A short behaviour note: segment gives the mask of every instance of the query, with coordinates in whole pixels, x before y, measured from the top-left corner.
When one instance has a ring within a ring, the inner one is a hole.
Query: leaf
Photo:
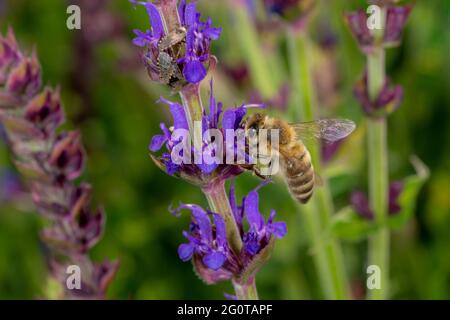
[[[268,244],[256,255],[252,259],[247,266],[246,265],[237,278],[237,283],[247,283],[251,277],[253,277],[266,263],[269,260],[273,250],[276,237],[272,236]]]
[[[349,206],[342,209],[336,214],[332,218],[330,229],[331,235],[341,239],[350,240],[356,241],[365,238],[369,234],[376,229],[376,225],[358,215],[351,206]]]
[[[399,228],[408,222],[414,213],[416,207],[417,199],[418,194],[429,176],[429,170],[423,162],[417,157],[413,156],[411,159],[412,164],[416,170],[416,174],[408,177],[404,180],[404,186],[402,192],[399,197],[398,201],[401,208],[401,211],[396,214],[389,217],[388,222],[388,226],[392,228]]]

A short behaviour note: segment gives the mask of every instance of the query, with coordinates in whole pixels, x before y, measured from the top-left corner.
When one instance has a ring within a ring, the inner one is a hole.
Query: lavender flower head
[[[134,44],[143,49],[143,60],[151,79],[170,86],[175,89],[179,89],[189,83],[196,84],[205,78],[211,59],[210,51],[211,41],[219,38],[222,29],[213,27],[210,17],[205,21],[200,20],[201,14],[197,11],[195,2],[189,3],[184,0],[180,2],[177,12],[172,12],[167,15],[161,14],[167,12],[169,5],[165,3],[174,1],[158,1],[151,3],[130,0],[132,3],[144,5],[150,17],[151,29],[146,31],[133,30],[137,37],[133,40]],[[167,19],[177,20],[175,23]]]
[[[184,230],[183,235],[189,242],[179,245],[178,254],[182,261],[192,260],[197,274],[207,283],[214,283],[232,278],[253,277],[256,273],[269,258],[275,238],[283,238],[287,231],[286,222],[273,222],[276,212],[272,210],[266,222],[259,210],[259,199],[258,190],[265,182],[243,198],[241,206],[237,204],[234,186],[230,188],[229,196],[234,218],[238,225],[239,233],[244,245],[240,253],[236,253],[231,250],[227,240],[226,226],[223,218],[218,214],[208,211],[197,205],[185,204],[171,212],[177,214],[183,209],[189,209],[192,213],[192,221],[188,232]],[[244,229],[244,219],[249,227]]]
[[[191,156],[185,162],[177,163],[173,161],[173,155],[174,149],[178,144],[188,142],[189,136],[189,131],[188,123],[185,111],[180,104],[161,98],[160,102],[166,103],[169,107],[173,118],[173,125],[169,128],[163,123],[159,124],[163,133],[152,137],[149,149],[152,152],[157,152],[165,145],[167,151],[157,158],[153,155],[152,157],[159,167],[166,171],[170,175],[175,175],[204,188],[224,181],[240,174],[244,171],[240,166],[231,164],[225,164],[225,159],[218,159],[209,164],[205,159],[205,154],[209,154],[214,158],[217,150],[218,140],[209,145],[204,139],[201,143],[201,150],[195,149],[195,146],[191,148]],[[249,108],[258,107],[262,107],[262,105],[249,104],[223,110],[223,104],[216,101],[213,90],[213,84],[211,80],[210,88],[209,112],[203,111],[202,118],[202,136],[206,137],[206,131],[212,129],[218,129],[222,134],[223,140],[222,144],[226,152],[224,154],[232,154],[238,157],[242,157],[248,161],[249,157],[245,152],[245,146],[238,145],[234,139],[232,144],[226,142],[226,137],[225,130],[229,129],[236,130],[243,129],[243,125],[242,121],[246,114]],[[183,137],[177,136],[172,133],[180,128],[184,133]],[[194,158],[195,154],[200,155],[201,161],[196,164]]]
[[[59,93],[59,89],[41,88],[41,71],[36,52],[29,57],[23,54],[19,49],[11,29],[6,37],[0,36],[0,121],[6,134],[6,140],[13,156],[13,161],[28,187],[37,210],[51,221],[42,233],[41,237],[50,250],[49,263],[53,276],[61,280],[65,288],[66,266],[76,264],[82,268],[82,291],[66,290],[65,297],[70,298],[80,297],[97,299],[104,297],[107,285],[117,269],[117,263],[106,262],[99,264],[92,262],[88,256],[88,252],[101,238],[104,226],[104,213],[102,209],[93,209],[90,202],[91,188],[87,183],[76,185],[73,181],[81,176],[85,160],[85,154],[78,131],[56,131],[64,121],[64,115]]]
[[[194,2],[188,3],[184,0],[177,6],[177,0],[159,0],[152,3],[132,1],[133,3],[144,5],[149,13],[152,29],[145,32],[135,30],[137,36],[133,41],[136,45],[143,48],[143,59],[151,79],[169,86],[180,93],[182,104],[167,100],[161,97],[159,101],[168,105],[173,118],[173,125],[160,124],[161,133],[152,137],[149,147],[151,157],[157,166],[169,174],[183,179],[201,188],[210,205],[210,211],[196,205],[185,204],[172,211],[177,214],[182,208],[191,210],[193,219],[189,231],[182,232],[188,242],[181,245],[178,250],[179,257],[184,261],[192,260],[198,275],[207,283],[215,283],[222,280],[231,280],[235,288],[237,299],[257,299],[255,280],[256,273],[269,257],[273,247],[274,239],[283,237],[286,232],[286,225],[282,222],[274,222],[275,210],[266,221],[258,210],[258,187],[247,195],[241,207],[236,204],[234,188],[230,188],[230,200],[225,189],[225,181],[242,173],[246,169],[253,169],[248,147],[250,141],[246,139],[243,121],[250,107],[262,107],[262,105],[246,104],[225,109],[221,102],[217,102],[213,90],[213,82],[210,83],[209,107],[205,109],[201,99],[199,84],[216,61],[209,51],[212,40],[218,39],[221,29],[212,27],[211,19],[201,21]],[[244,219],[248,222],[249,228],[244,230]],[[156,155],[164,146],[164,150],[160,156]]]
[[[386,7],[386,22],[382,39],[382,43],[384,47],[392,47],[397,46],[400,42],[403,30],[412,8],[410,5],[404,6],[393,6],[391,1],[376,1],[375,4]],[[363,9],[358,10],[358,11],[347,14],[345,18],[348,25],[362,52],[366,54],[371,53],[376,45],[376,40],[374,35],[369,29],[367,25],[367,17]]]

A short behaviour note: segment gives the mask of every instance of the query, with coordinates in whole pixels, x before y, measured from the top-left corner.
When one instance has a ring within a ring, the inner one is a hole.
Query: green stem
[[[381,276],[381,287],[378,289],[371,289],[368,293],[369,299],[387,299],[389,287],[389,231],[384,222],[387,216],[388,198],[388,170],[386,140],[386,119],[370,119],[368,125],[369,183],[369,199],[371,207],[375,214],[375,221],[380,227],[369,239],[369,265],[375,265],[380,268]]]
[[[187,119],[189,127],[189,132],[193,133],[194,142],[201,143],[202,139],[202,122],[203,106],[200,94],[200,89],[199,85],[195,84],[190,84],[183,87],[179,94],[180,94]]]
[[[249,279],[249,280],[246,284],[242,284],[235,281],[233,281],[233,286],[235,290],[236,296],[238,300],[259,300],[256,286],[255,277],[253,277]]]
[[[208,201],[209,206],[213,212],[220,214],[224,220],[226,226],[227,236],[228,241],[232,249],[238,256],[241,251],[242,247],[242,241],[237,224],[236,224],[225,188],[224,182],[221,182],[207,188],[202,189]]]
[[[370,205],[375,215],[375,222],[381,227],[369,238],[368,249],[369,265],[375,265],[380,268],[381,276],[381,288],[368,290],[368,298],[373,299],[387,299],[389,290],[389,246],[390,238],[389,231],[385,224],[388,213],[388,186],[389,182],[388,171],[387,146],[387,127],[386,118],[369,118],[368,123],[368,155],[369,177],[369,199]],[[377,30],[374,34],[377,44],[372,53],[367,56],[367,76],[369,97],[372,101],[376,100],[385,82],[385,51],[382,44],[382,38],[385,30]],[[385,19],[385,8],[382,9],[382,18]]]
[[[325,247],[323,234],[317,214],[314,202],[310,201],[307,205],[302,205],[298,204],[299,210],[303,215],[305,223],[306,232],[312,247],[311,254],[313,257],[315,266],[318,273],[320,284],[324,293],[325,298],[330,299],[335,298],[333,279],[329,267],[328,256]]]
[[[271,73],[270,66],[268,62],[268,57],[263,53],[264,51],[259,42],[258,36],[251,18],[248,13],[244,5],[234,5],[234,1],[232,11],[234,13],[235,25],[235,33],[236,38],[239,42],[243,52],[243,56],[250,68],[250,74],[252,81],[264,98],[271,98],[275,96],[279,86],[275,83],[273,75]]]
[[[329,228],[331,221],[331,216],[334,211],[333,204],[330,191],[326,180],[324,178],[324,186],[317,188],[309,206],[303,206],[310,237],[314,250],[315,262],[318,268],[321,284],[326,294],[326,297],[330,299],[344,299],[348,298],[348,282],[344,266],[342,253],[340,245],[336,239],[332,238],[324,242],[324,232]],[[306,33],[302,32],[300,33],[289,30],[287,35],[290,66],[292,73],[292,78],[291,82],[294,87],[291,108],[291,115],[295,121],[311,121],[315,120],[315,107],[316,103],[314,89],[311,74],[309,40]],[[316,173],[320,175],[321,169],[321,163],[319,146],[315,143],[309,143],[308,146]]]

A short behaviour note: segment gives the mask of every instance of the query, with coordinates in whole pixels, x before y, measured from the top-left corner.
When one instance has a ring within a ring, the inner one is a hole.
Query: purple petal
[[[255,228],[258,232],[259,231],[263,228],[264,224],[264,220],[262,216],[259,211],[259,196],[257,192],[255,191],[251,191],[247,196],[244,201],[244,206],[247,220],[250,226]]]
[[[214,214],[213,213],[214,223],[216,227],[216,240],[218,247],[224,248],[227,246],[226,229],[225,223],[223,219],[220,215],[216,214]]]
[[[183,74],[186,80],[191,83],[197,83],[204,79],[207,73],[206,69],[201,62],[197,60],[192,60],[194,61],[188,61],[185,65],[183,70]]]
[[[399,6],[397,7],[389,7],[387,11],[385,32],[384,36],[384,40],[389,43],[395,43],[400,41],[401,35],[409,15],[412,9],[412,6]]]
[[[185,21],[185,25],[190,26],[196,23],[196,18],[197,14],[196,9],[196,4],[197,3],[193,2],[189,4],[188,4],[185,9],[185,13],[184,17]]]
[[[192,256],[194,252],[194,247],[193,245],[189,243],[190,244],[181,244],[178,248],[178,255],[181,260],[185,262],[191,259]]]
[[[133,44],[137,45],[135,46],[143,47],[147,44],[145,43],[150,40],[148,34],[136,29],[132,31],[138,36],[132,40]]]
[[[195,48],[194,49],[195,41],[195,37],[196,39],[195,32],[196,28],[190,28],[187,30],[186,39],[186,50],[188,53],[185,57],[185,61],[189,55],[190,54],[194,54],[191,52],[194,52]]]
[[[171,156],[169,153],[164,153],[162,156],[166,169],[167,174],[172,175],[179,171],[180,169],[180,165],[176,164],[172,161]]]
[[[258,107],[258,108],[263,106],[259,104],[255,105],[243,105],[239,107],[226,110],[224,113],[222,121],[222,127],[225,129],[237,129],[239,126],[242,120],[246,114],[248,108]]]
[[[269,225],[268,227],[268,231],[275,236],[275,237],[280,239],[281,238],[285,236],[287,232],[287,226],[285,222],[281,222],[281,221]]]
[[[149,149],[151,152],[155,152],[160,150],[164,143],[167,142],[167,138],[163,135],[156,135],[152,137],[151,144],[149,145]]]
[[[214,163],[210,164],[200,163],[202,164],[197,164],[197,165],[203,173],[208,175],[212,173],[218,166],[218,164]]]
[[[236,295],[228,294],[229,293],[224,293],[224,296],[226,300],[238,300]]]
[[[362,216],[370,220],[374,219],[374,215],[372,211],[369,206],[369,203],[367,197],[363,192],[359,191],[356,191],[352,193],[351,198],[351,202],[354,209],[354,210]]]
[[[192,214],[199,227],[199,232],[202,238],[205,242],[209,244],[212,243],[212,229],[211,222],[208,216],[208,215],[204,209],[197,205],[185,205],[186,208],[189,208],[192,212]]]
[[[208,38],[212,40],[217,40],[220,36],[222,28],[215,28],[211,27],[212,23],[211,18],[208,18],[205,24],[205,29],[203,30],[203,34]]]
[[[404,186],[402,181],[395,181],[397,182],[392,182],[389,187],[389,214],[393,214],[398,213],[401,209],[401,207],[399,203],[398,204],[398,199],[402,191]]]
[[[185,112],[183,108],[180,104],[173,102],[169,101],[162,97],[160,97],[159,102],[162,102],[168,104],[173,118],[173,126],[175,130],[178,129],[184,129],[188,130],[189,129],[187,120]]]
[[[233,109],[229,109],[224,112],[222,120],[222,125],[223,129],[236,129],[235,127],[236,117],[235,112]]]
[[[186,0],[181,0],[179,5],[178,8],[178,13],[180,17],[180,19],[181,25],[185,25],[185,18],[186,4]]]
[[[212,244],[212,229],[211,222],[206,211],[201,207],[197,205],[193,204],[181,204],[178,208],[171,210],[173,214],[177,215],[182,209],[186,209],[190,210],[195,221],[198,226],[199,233],[203,241],[208,244]],[[190,240],[189,235],[184,233],[186,237]]]
[[[244,243],[244,248],[246,252],[253,256],[257,254],[260,249],[258,234],[252,231],[245,234],[243,239]]]
[[[153,35],[153,36],[158,38],[162,36],[164,33],[164,29],[162,19],[160,14],[158,10],[154,4],[150,3],[145,3],[145,6],[149,15],[150,19],[150,23],[152,27]]]
[[[226,260],[226,257],[223,253],[214,251],[210,253],[203,257],[203,263],[209,268],[213,270],[217,270],[222,267]]]

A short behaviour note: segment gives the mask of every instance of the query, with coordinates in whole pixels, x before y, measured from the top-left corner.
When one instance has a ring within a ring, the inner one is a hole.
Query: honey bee
[[[248,117],[245,123],[245,128],[246,132],[252,129],[258,131],[259,129],[278,130],[279,138],[279,147],[268,145],[268,150],[276,152],[279,156],[282,174],[286,181],[289,190],[292,196],[301,203],[307,203],[311,197],[316,183],[316,177],[310,155],[302,140],[312,138],[324,140],[326,142],[334,142],[344,138],[350,134],[355,128],[355,122],[345,119],[326,119],[309,122],[291,124],[277,118],[273,118],[260,113],[255,113]],[[257,167],[253,167],[258,176]]]

